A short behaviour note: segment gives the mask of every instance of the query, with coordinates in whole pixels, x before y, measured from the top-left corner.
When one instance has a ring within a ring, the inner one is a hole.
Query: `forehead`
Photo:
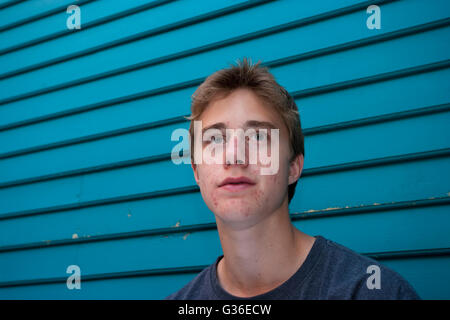
[[[223,123],[230,128],[243,128],[248,121],[270,122],[276,128],[280,129],[280,133],[287,130],[281,116],[274,107],[270,106],[249,89],[237,89],[224,98],[217,99],[212,101],[203,112],[199,120],[202,120],[204,126],[212,125],[219,122]]]

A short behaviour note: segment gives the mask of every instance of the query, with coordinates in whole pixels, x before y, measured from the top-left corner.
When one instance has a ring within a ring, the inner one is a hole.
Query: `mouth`
[[[252,187],[255,183],[254,181],[246,177],[239,177],[233,178],[231,177],[224,180],[219,184],[219,188],[227,191],[234,192],[245,190]]]

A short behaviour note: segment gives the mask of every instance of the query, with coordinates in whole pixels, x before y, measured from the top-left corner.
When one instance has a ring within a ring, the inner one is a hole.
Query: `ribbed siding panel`
[[[450,275],[450,214],[450,133],[447,127],[450,119],[450,6],[448,1],[293,1],[208,1],[200,6],[198,1],[80,1],[82,30],[70,31],[65,27],[67,1],[30,1],[0,4],[0,298],[65,299],[115,298],[160,299],[179,288],[222,253],[213,216],[204,204],[188,165],[175,166],[170,159],[172,130],[188,126],[190,95],[207,75],[244,56],[263,61],[297,101],[305,134],[305,168],[290,206],[292,220],[297,227],[311,235],[320,234],[390,266],[409,280],[424,299],[450,299]],[[82,290],[67,290],[65,269],[72,264],[81,266]],[[366,8],[372,3],[381,6],[381,30],[368,30]]]

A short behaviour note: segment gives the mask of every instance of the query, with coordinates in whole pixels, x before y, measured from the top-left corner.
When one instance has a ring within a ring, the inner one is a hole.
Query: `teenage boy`
[[[302,172],[304,159],[304,141],[297,105],[287,91],[277,83],[268,69],[245,59],[234,66],[215,72],[202,83],[192,97],[191,116],[191,160],[194,176],[206,205],[214,214],[223,251],[223,255],[177,292],[170,295],[167,299],[418,299],[416,292],[399,274],[372,260],[321,236],[311,236],[300,231],[291,223],[288,205],[294,195],[297,182]],[[260,161],[248,161],[263,144],[272,161],[277,161],[276,170],[262,174],[271,164]],[[202,137],[198,138],[198,132],[194,132],[194,121],[201,121]],[[240,153],[238,146],[244,145],[245,157]],[[243,136],[236,133],[240,129],[250,133]],[[216,161],[205,161],[207,156],[213,156]]]

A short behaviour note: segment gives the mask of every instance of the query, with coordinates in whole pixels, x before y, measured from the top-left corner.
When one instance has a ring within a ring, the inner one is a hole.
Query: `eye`
[[[214,143],[219,144],[223,143],[223,137],[220,135],[216,135],[211,137],[211,142]]]
[[[251,138],[259,142],[262,141],[266,140],[267,138],[267,133],[263,131],[259,131],[254,134],[253,134]]]

